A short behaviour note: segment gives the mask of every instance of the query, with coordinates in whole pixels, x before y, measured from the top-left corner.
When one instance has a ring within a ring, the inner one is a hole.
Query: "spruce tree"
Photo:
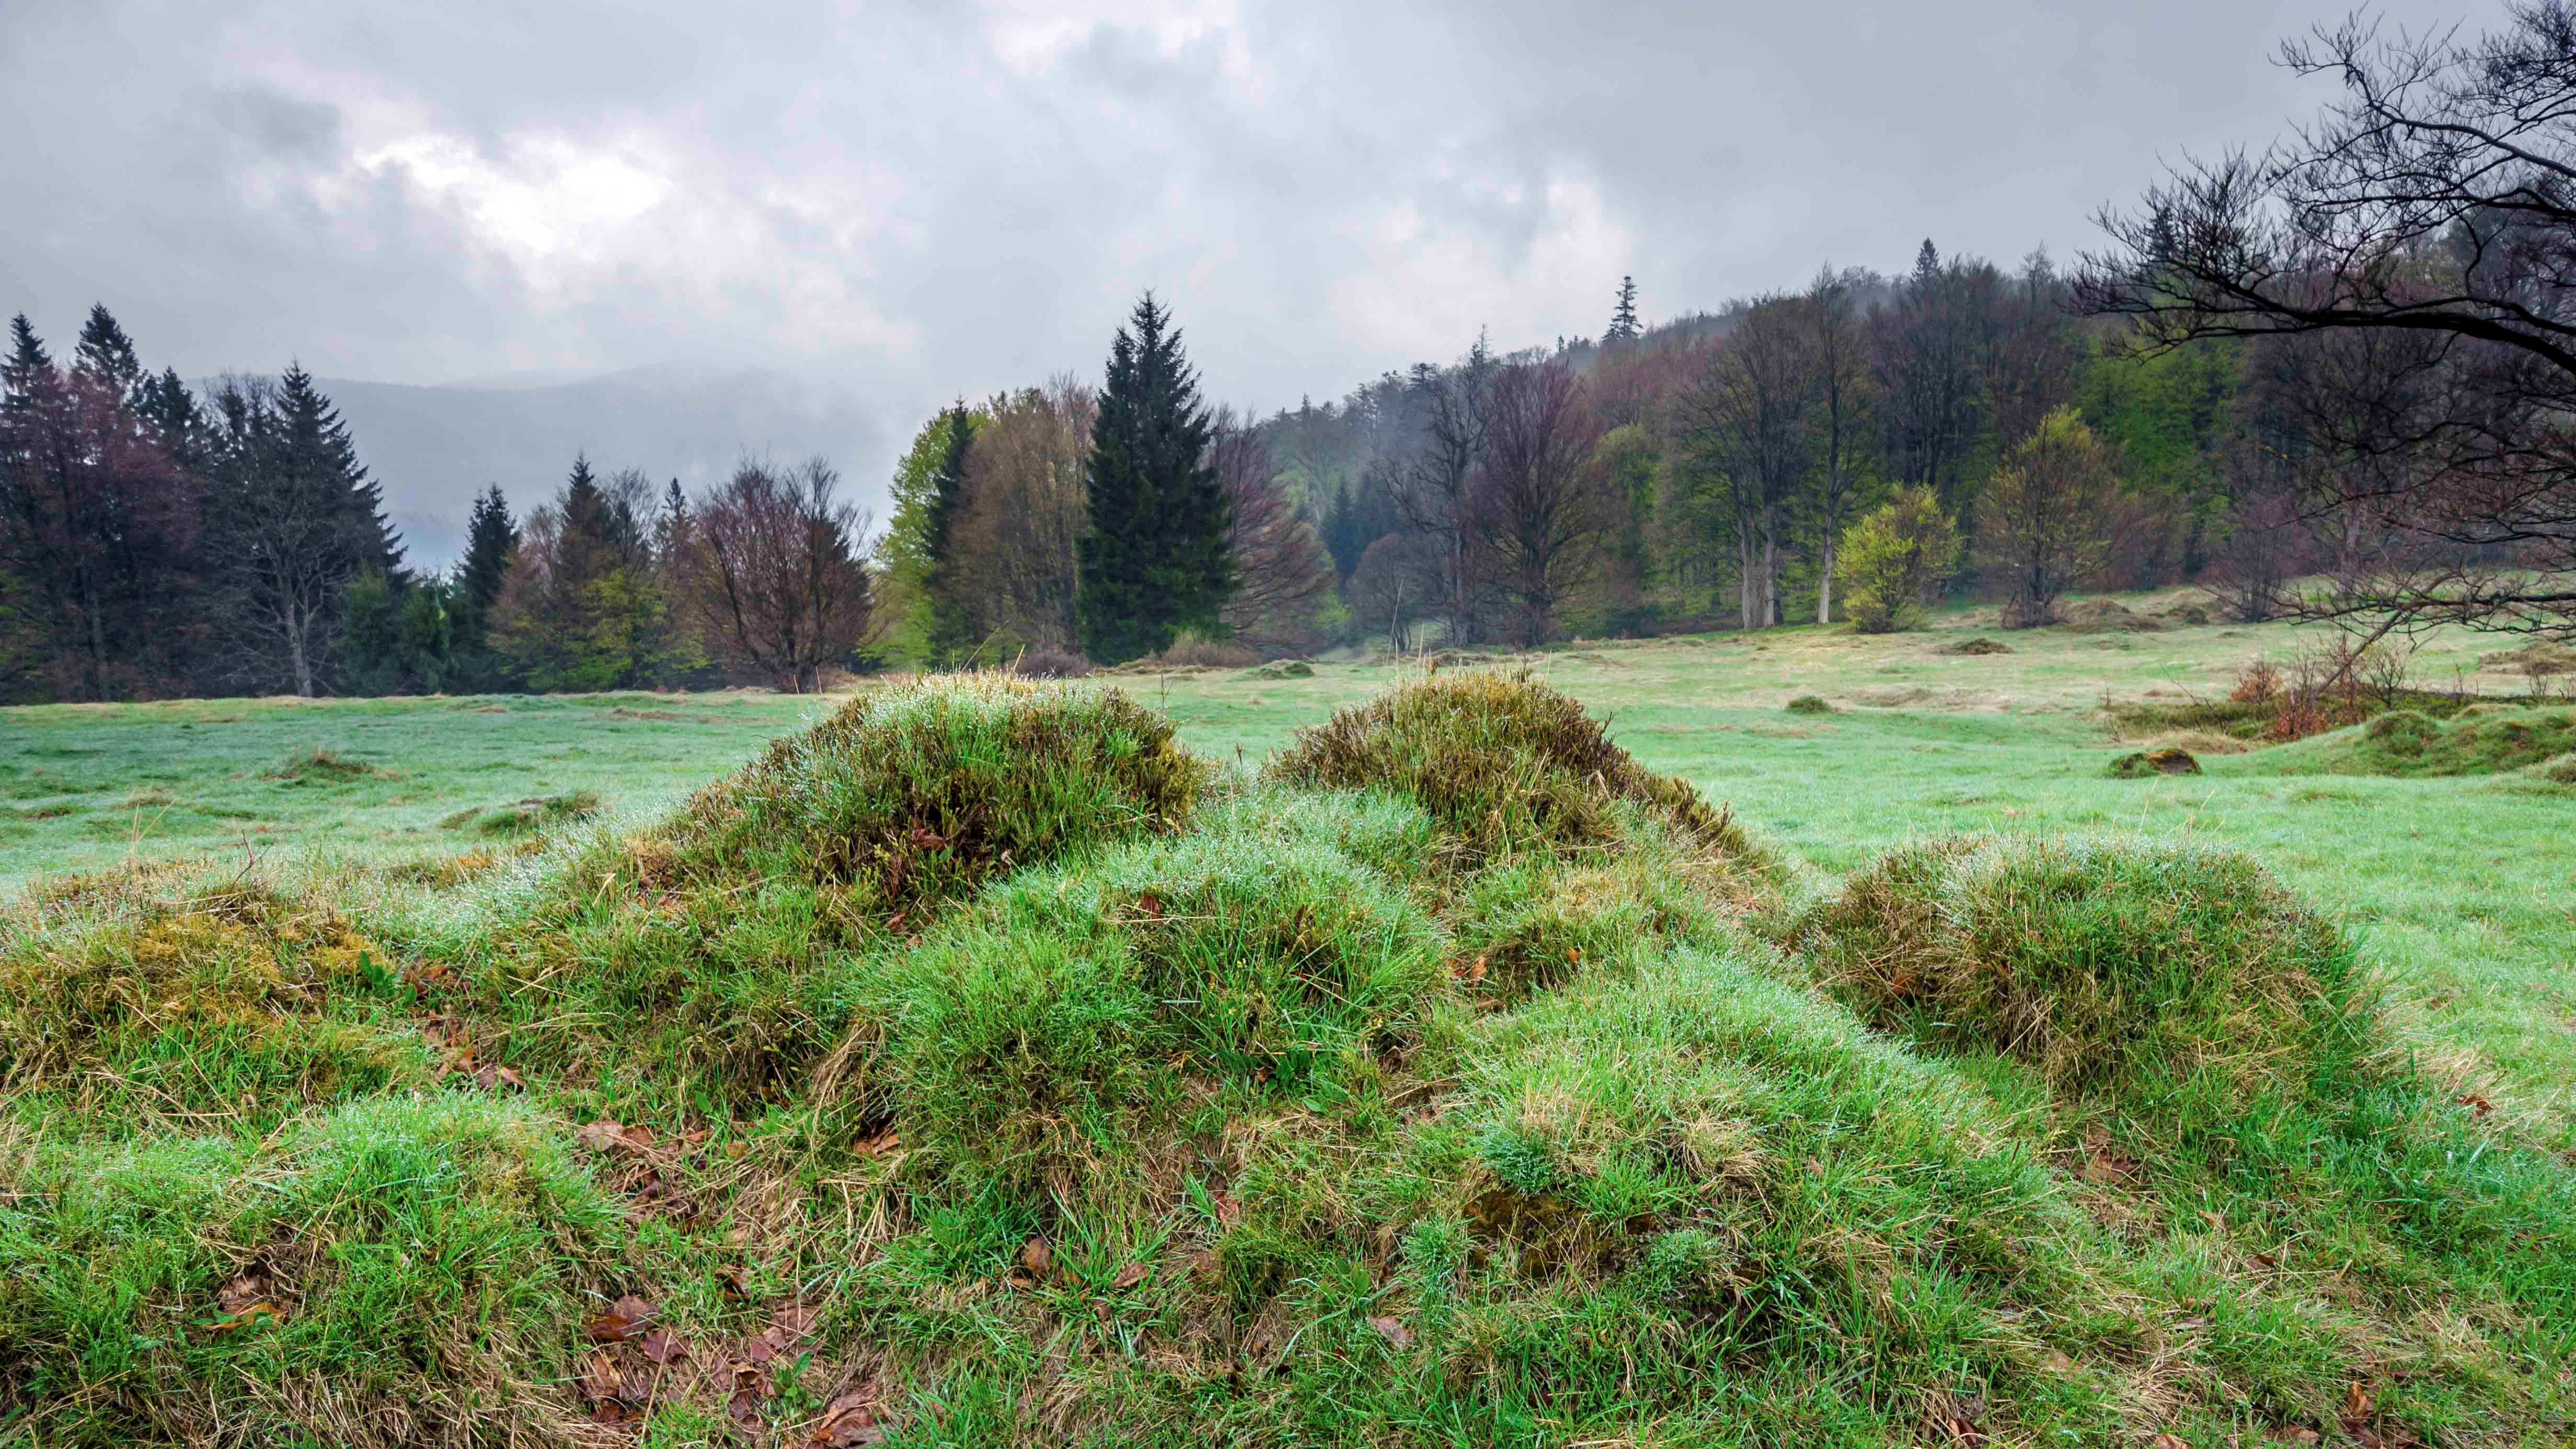
[[[1634,341],[1642,334],[1642,328],[1636,306],[1637,290],[1633,277],[1623,275],[1612,318],[1603,336],[1604,346]]]
[[[94,381],[120,399],[139,402],[138,389],[144,373],[133,342],[103,304],[93,304],[76,346],[74,374]]]
[[[963,572],[955,556],[954,529],[967,508],[968,467],[974,423],[961,398],[946,415],[946,436],[938,465],[933,475],[922,540],[927,565],[923,583],[929,609],[926,644],[935,661],[956,664],[975,646],[971,616],[963,590]]]
[[[1162,650],[1182,629],[1221,635],[1220,608],[1238,585],[1228,546],[1228,502],[1208,454],[1214,428],[1170,315],[1148,291],[1114,337],[1087,467],[1088,529],[1078,544],[1077,612],[1086,654],[1102,663],[1119,663]]]
[[[470,513],[467,550],[457,569],[453,603],[458,653],[469,662],[469,674],[479,687],[498,685],[500,671],[488,645],[491,617],[519,543],[519,531],[501,488],[493,483],[476,500]]]

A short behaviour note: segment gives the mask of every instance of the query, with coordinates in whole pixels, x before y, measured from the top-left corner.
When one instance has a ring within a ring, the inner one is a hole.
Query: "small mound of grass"
[[[1412,682],[1298,732],[1293,744],[1264,768],[1270,780],[1313,787],[1382,790],[1413,801],[1478,857],[1527,849],[1612,844],[1630,835],[1621,812],[1634,808],[1660,817],[1715,852],[1750,864],[1759,853],[1728,811],[1710,807],[1687,782],[1644,770],[1578,702],[1523,672],[1467,671]]]
[[[619,1230],[620,1212],[573,1159],[565,1136],[527,1109],[493,1099],[451,1096],[355,1103],[270,1136],[199,1136],[114,1146],[44,1146],[0,1156],[0,1398],[13,1430],[56,1445],[183,1443],[393,1445],[591,1442],[566,1382],[583,1322],[582,1282]]]
[[[2009,654],[2014,652],[2008,644],[1986,637],[1978,636],[1940,646],[1935,652],[1946,655],[1975,657]]]
[[[1172,828],[1185,820],[1208,780],[1208,768],[1178,747],[1170,722],[1120,691],[1027,680],[986,672],[856,698],[825,722],[776,744],[758,760],[696,797],[668,833],[681,871],[719,880],[784,877],[843,887],[891,905],[954,894],[1002,872],[1115,836]]]
[[[2197,775],[2203,772],[2196,758],[2188,751],[2177,746],[2164,746],[2120,756],[2111,763],[2108,772],[2114,778],[2135,779],[2177,775]]]
[[[2156,632],[2170,627],[2166,621],[2155,616],[2137,613],[2116,600],[2105,598],[2085,600],[2066,605],[2060,609],[2057,622],[2065,631],[2081,634],[2125,632]]]
[[[255,1129],[308,1105],[431,1082],[434,1066],[415,1028],[394,1019],[388,1002],[399,993],[399,975],[388,954],[327,910],[244,889],[171,907],[148,907],[127,922],[73,927],[25,939],[0,958],[0,1087],[22,1119],[54,1117],[70,1131],[123,1130],[223,1122]]]
[[[2553,759],[2542,766],[2539,772],[2544,778],[2559,784],[2576,785],[2576,751]]]
[[[1278,680],[1311,678],[1315,672],[1311,664],[1305,661],[1292,659],[1265,664],[1247,670],[1237,677],[1248,680]]]
[[[2284,775],[2338,774],[2401,777],[2442,777],[2504,773],[2535,766],[2576,748],[2576,709],[2473,706],[2442,722],[2414,710],[2394,710],[2371,721],[2261,753],[2252,763],[2258,773]]]
[[[471,808],[451,814],[440,821],[442,829],[467,830],[489,836],[509,836],[533,834],[594,816],[604,804],[595,792],[584,790],[551,795],[529,797],[491,809]]]
[[[2304,907],[2247,857],[2163,844],[1962,836],[1906,846],[1853,876],[1838,897],[1814,910],[1797,928],[1830,988],[1870,1021],[2024,1060],[2056,1088],[2075,1093],[2181,1081],[2208,1067],[2245,1086],[2301,1073],[2318,1032],[2347,1030],[2357,1010],[2353,948],[2334,924]]]
[[[1788,713],[1807,715],[1828,715],[1836,712],[1830,702],[1817,695],[1802,695],[1791,699],[1784,707]]]
[[[2512,650],[2490,653],[2481,657],[2478,668],[2485,672],[2509,672],[2537,679],[2576,673],[2576,646],[2548,641],[2535,641]]]
[[[1320,1092],[1339,1097],[1379,1050],[1409,1039],[1455,988],[1448,976],[1449,939],[1422,910],[1336,837],[1345,831],[1382,829],[1359,803],[1318,810],[1270,795],[1229,806],[1225,817],[1175,839],[1140,842],[1069,868],[1018,875],[885,971],[870,993],[886,1041],[884,1079],[904,1140],[970,1175],[1015,1189],[1090,1175],[1170,1133],[1189,1102],[1219,1099],[1238,1111]]]
[[[262,778],[279,781],[290,785],[344,783],[362,779],[399,779],[397,773],[379,766],[345,757],[327,748],[316,747],[290,757],[279,765],[262,773]]]

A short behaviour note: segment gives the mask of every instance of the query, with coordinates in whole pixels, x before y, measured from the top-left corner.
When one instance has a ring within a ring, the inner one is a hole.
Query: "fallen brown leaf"
[[[1368,1319],[1368,1324],[1398,1350],[1407,1347],[1413,1339],[1412,1331],[1398,1318],[1391,1316],[1376,1316]]]
[[[667,1365],[688,1355],[685,1343],[666,1329],[656,1328],[643,1335],[636,1347],[645,1359],[657,1364]]]
[[[1052,1250],[1043,1237],[1032,1237],[1023,1246],[1019,1255],[1019,1262],[1023,1270],[1034,1277],[1042,1279],[1050,1272],[1052,1265]]]
[[[815,1449],[846,1449],[880,1442],[887,1434],[877,1419],[877,1402],[872,1394],[853,1392],[836,1397],[829,1405],[807,1438],[807,1444]]]
[[[1111,1286],[1114,1291],[1125,1291],[1142,1283],[1147,1275],[1147,1270],[1144,1264],[1137,1262],[1130,1262],[1113,1278]]]
[[[656,1306],[630,1293],[619,1298],[606,1311],[592,1316],[585,1324],[585,1332],[595,1343],[622,1343],[641,1335],[657,1314]]]
[[[614,1151],[640,1155],[654,1150],[658,1139],[648,1126],[639,1125],[630,1127],[614,1121],[603,1120],[587,1124],[576,1130],[576,1139],[579,1144],[595,1152],[605,1153]]]
[[[2455,1098],[2456,1103],[2469,1108],[2474,1118],[2482,1118],[2492,1112],[2494,1106],[2489,1100],[2475,1094],[2465,1094]]]

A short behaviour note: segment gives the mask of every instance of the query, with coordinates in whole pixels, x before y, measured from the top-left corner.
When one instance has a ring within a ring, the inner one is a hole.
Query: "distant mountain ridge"
[[[880,425],[854,398],[766,368],[722,369],[668,363],[561,382],[532,374],[445,385],[406,385],[321,377],[320,385],[338,407],[402,537],[412,567],[442,568],[461,554],[470,502],[490,483],[500,484],[515,514],[523,516],[550,496],[580,453],[603,474],[634,466],[658,481],[676,477],[692,491],[720,477],[746,454],[796,460],[820,452],[844,473],[846,496],[883,517],[884,480],[862,465],[884,453]]]

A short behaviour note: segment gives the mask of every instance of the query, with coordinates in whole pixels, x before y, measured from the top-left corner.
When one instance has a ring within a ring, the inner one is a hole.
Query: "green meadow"
[[[2287,626],[2016,632],[1960,613],[1879,639],[1819,628],[1577,646],[1503,661],[1372,660],[1021,685],[993,678],[875,682],[851,694],[204,702],[11,710],[0,722],[1,866],[16,893],[0,963],[0,1444],[1115,1444],[2553,1444],[2576,1432],[2576,793],[2558,745],[2568,708],[2481,664],[2496,640],[2440,634],[2414,656],[2421,709],[2290,745],[2252,748],[2199,720],[2253,658],[2295,656],[2315,635]],[[2202,773],[2115,779],[2120,754],[2173,744],[2196,753]]]

